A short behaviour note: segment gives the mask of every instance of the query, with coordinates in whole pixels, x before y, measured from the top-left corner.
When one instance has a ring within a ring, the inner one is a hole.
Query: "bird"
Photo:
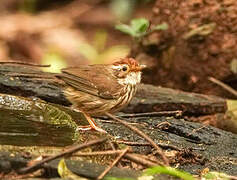
[[[98,127],[92,117],[95,116],[105,115],[107,113],[114,113],[119,111],[123,108],[127,106],[136,92],[137,86],[141,81],[142,70],[145,68],[145,65],[141,65],[133,58],[129,57],[125,57],[118,60],[113,63],[109,64],[101,64],[83,65],[76,67],[70,67],[61,69],[61,73],[45,73],[41,71],[35,71],[32,73],[22,72],[15,73],[15,76],[41,79],[46,79],[48,78],[60,84],[62,88],[63,94],[70,103],[70,108],[75,111],[79,112],[83,114],[87,120],[89,124],[88,126],[78,126],[78,130],[95,130],[103,133],[107,132],[100,127]],[[25,63],[20,66],[26,65]]]
[[[137,84],[141,83],[141,75],[142,71],[145,67],[145,65],[141,65],[133,58],[123,58],[111,64],[102,64],[86,65],[78,67],[71,67],[63,69],[61,74],[57,75],[57,77],[65,82],[68,86],[64,86],[64,94],[69,101],[72,102],[72,108],[83,113],[89,122],[90,126],[86,127],[82,127],[78,129],[85,130],[93,129],[101,132],[105,132],[104,130],[97,126],[91,116],[103,115],[108,112],[109,113],[114,113],[120,110],[128,105],[132,98],[135,94],[137,89]]]

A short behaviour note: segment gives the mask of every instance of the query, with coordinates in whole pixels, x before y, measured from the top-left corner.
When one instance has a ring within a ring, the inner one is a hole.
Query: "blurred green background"
[[[115,24],[129,23],[132,18],[139,17],[149,18],[151,15],[151,8],[155,1],[145,0],[63,0],[59,1],[55,0],[11,0],[0,2],[0,20],[1,24],[0,35],[0,60],[18,60],[43,64],[51,64],[51,67],[46,71],[57,72],[62,68],[68,66],[74,66],[84,64],[109,63],[119,58],[127,56],[130,52],[131,46],[131,39],[126,35],[114,28]]]

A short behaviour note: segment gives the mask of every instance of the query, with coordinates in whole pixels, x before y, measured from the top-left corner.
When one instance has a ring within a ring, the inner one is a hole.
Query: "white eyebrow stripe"
[[[118,69],[118,70],[122,69],[123,65],[115,65],[117,66],[113,65],[112,68],[114,69]]]

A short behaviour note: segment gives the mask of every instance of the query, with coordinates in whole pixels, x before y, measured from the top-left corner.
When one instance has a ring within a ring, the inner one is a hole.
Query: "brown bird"
[[[88,130],[93,129],[101,132],[105,132],[104,130],[97,126],[91,116],[96,116],[105,114],[106,112],[113,113],[118,111],[125,107],[130,102],[136,91],[136,86],[140,83],[141,79],[141,70],[146,66],[137,64],[136,59],[130,58],[124,58],[112,64],[105,64],[85,65],[83,66],[66,68],[61,70],[63,72],[58,74],[48,73],[44,75],[42,71],[38,72],[30,73],[18,73],[14,76],[41,78],[45,79],[48,77],[61,83],[63,89],[63,93],[67,100],[72,104],[71,106],[73,110],[78,111],[84,114],[88,121],[90,125],[88,126],[80,126],[79,129],[84,130]]]
[[[102,115],[107,112],[113,113],[118,111],[125,107],[130,102],[136,91],[136,85],[140,83],[141,79],[141,70],[146,66],[137,64],[136,59],[130,58],[125,58],[112,64],[100,64],[84,66],[62,69],[62,74],[59,74],[57,77],[63,80],[68,86],[65,86],[64,93],[67,98],[72,104],[72,108],[79,111],[83,112],[88,121],[90,126],[80,129],[94,129],[101,132],[106,132],[97,126],[91,117],[91,116],[95,116]]]

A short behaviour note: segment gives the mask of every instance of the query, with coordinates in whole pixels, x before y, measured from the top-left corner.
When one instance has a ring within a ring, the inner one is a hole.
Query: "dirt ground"
[[[142,61],[148,58],[148,63],[152,70],[145,73],[144,82],[187,91],[218,95],[223,97],[234,98],[230,93],[209,81],[207,77],[213,77],[222,81],[228,84],[234,88],[237,88],[237,76],[230,69],[230,64],[237,56],[237,1],[231,0],[215,0],[211,1],[199,0],[194,0],[190,1],[180,0],[174,1],[158,0],[153,8],[153,16],[151,19],[152,26],[165,22],[169,24],[169,29],[161,32],[155,32],[146,37],[141,44],[133,53]]]

